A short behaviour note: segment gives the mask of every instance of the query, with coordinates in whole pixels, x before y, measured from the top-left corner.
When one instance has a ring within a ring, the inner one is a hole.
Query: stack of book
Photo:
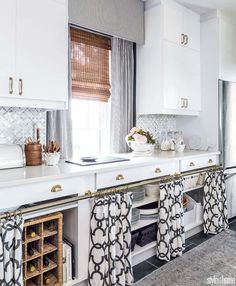
[[[63,285],[64,285],[70,282],[74,279],[75,279],[75,272],[74,253],[74,247],[72,243],[67,239],[64,238],[63,241]]]

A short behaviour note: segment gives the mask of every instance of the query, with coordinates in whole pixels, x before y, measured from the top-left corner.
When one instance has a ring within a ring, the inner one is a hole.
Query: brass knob
[[[63,191],[63,189],[61,185],[56,185],[51,188],[51,192],[56,193],[54,192],[59,192]]]
[[[85,192],[85,195],[88,196],[92,195],[92,191],[89,190]]]
[[[161,169],[160,168],[156,168],[155,171],[155,173],[161,173]]]
[[[116,177],[116,180],[124,180],[124,176],[122,174],[118,174]]]
[[[191,167],[194,167],[196,165],[192,162],[191,161],[189,166]]]
[[[209,164],[212,164],[213,162],[212,158],[211,160],[210,158],[208,161]]]

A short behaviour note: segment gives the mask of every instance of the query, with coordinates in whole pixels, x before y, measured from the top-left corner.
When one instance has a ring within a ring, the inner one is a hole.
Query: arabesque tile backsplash
[[[153,114],[155,115],[140,115],[137,117],[137,121],[136,125],[139,127],[149,131],[152,133],[155,139],[158,139],[160,132],[176,131],[176,117],[173,115],[159,115]]]
[[[36,128],[40,128],[41,134],[41,141],[43,144],[46,140],[46,112],[42,109],[24,108],[4,107],[0,107],[0,143],[9,143],[24,144],[26,138],[30,136],[30,137],[34,137]],[[172,131],[176,130],[176,117],[172,115],[139,115],[137,119],[137,126],[150,131],[154,136],[156,138],[158,138],[158,133],[162,131]]]
[[[42,109],[24,108],[4,107],[0,107],[0,143],[7,143],[24,144],[26,137],[30,137],[34,138],[36,128],[40,128],[41,137],[41,141],[43,144],[46,140],[46,112]]]

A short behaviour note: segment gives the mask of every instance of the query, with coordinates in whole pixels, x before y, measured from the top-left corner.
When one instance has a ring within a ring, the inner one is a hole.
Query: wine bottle
[[[33,256],[34,254],[34,249],[33,248],[29,246],[27,249],[27,252],[29,256]]]
[[[45,257],[43,259],[43,264],[46,268],[50,263],[50,262],[49,258]]]
[[[36,232],[32,230],[30,230],[28,234],[31,238],[35,238],[36,236]]]
[[[33,273],[36,269],[34,265],[30,263],[29,262],[27,266],[28,272]]]
[[[51,277],[50,279],[49,275],[45,274],[47,275],[44,275],[43,281],[44,279],[44,284],[48,285],[49,284],[51,283]]]

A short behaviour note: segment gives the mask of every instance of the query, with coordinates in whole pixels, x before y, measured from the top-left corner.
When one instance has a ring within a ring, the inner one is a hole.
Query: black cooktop
[[[100,156],[102,157],[97,157],[95,161],[87,162],[84,161],[80,158],[73,158],[65,162],[69,163],[81,166],[87,166],[103,164],[113,163],[126,161],[130,161],[130,159],[120,157],[110,156]]]

